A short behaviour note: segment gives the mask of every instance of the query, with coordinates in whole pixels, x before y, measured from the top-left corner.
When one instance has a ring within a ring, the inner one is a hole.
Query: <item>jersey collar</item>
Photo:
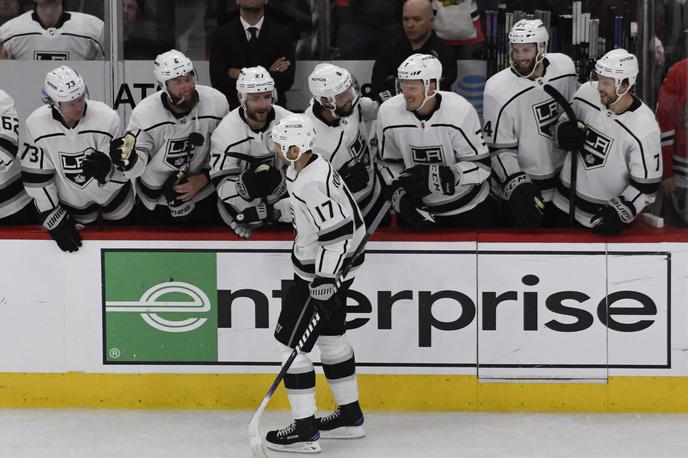
[[[71,14],[63,11],[63,12],[54,28],[61,28],[65,22],[71,19]],[[42,28],[47,30],[50,27],[46,27],[41,21],[36,11],[36,7],[35,6],[31,16],[33,20],[39,23]]]
[[[442,100],[441,94],[438,91],[435,96],[435,98],[437,102],[434,107],[432,111],[427,114],[423,116],[419,115],[416,111],[413,111],[414,116],[420,121],[428,121],[440,108]]]

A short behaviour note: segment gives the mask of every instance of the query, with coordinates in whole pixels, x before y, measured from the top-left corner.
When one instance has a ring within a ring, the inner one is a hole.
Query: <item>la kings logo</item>
[[[552,99],[546,101],[532,106],[538,130],[541,135],[551,140],[553,139],[553,132],[552,132],[559,115],[558,103]]]
[[[195,155],[195,146],[190,142],[188,137],[183,138],[169,139],[167,144],[167,148],[164,161],[173,169],[177,170],[187,164],[192,162]]]
[[[89,148],[85,150],[77,153],[67,153],[59,152],[60,162],[66,179],[80,188],[84,188],[89,183],[91,179],[86,177],[83,172],[83,161],[87,152],[93,148]]]
[[[444,158],[442,145],[433,146],[421,147],[410,145],[412,155],[412,159],[414,164],[425,164],[444,163]]]
[[[607,136],[587,125],[586,124],[585,133],[585,138],[584,151],[581,152],[584,165],[587,170],[603,167],[606,161],[607,156],[611,149],[613,143],[613,139]]]
[[[59,51],[34,51],[34,60],[50,60],[55,61],[59,60],[60,61],[69,60],[70,55],[68,51],[61,52]]]
[[[352,157],[357,157],[363,160],[364,165],[368,165],[370,162],[370,155],[368,149],[367,143],[364,138],[361,132],[359,132],[356,138],[352,143],[348,145],[348,149]]]

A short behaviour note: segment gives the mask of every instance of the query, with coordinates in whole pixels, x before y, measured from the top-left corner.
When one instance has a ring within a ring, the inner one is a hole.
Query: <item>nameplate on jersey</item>
[[[169,139],[167,145],[164,161],[171,167],[177,170],[189,163],[193,160],[195,153],[195,146],[190,142],[188,137],[182,137],[184,138]]]
[[[557,102],[550,98],[549,100],[532,106],[533,111],[535,118],[537,127],[540,134],[541,135],[549,139],[553,139],[553,133],[552,131],[559,116],[559,111]]]
[[[442,145],[433,146],[421,147],[410,145],[412,155],[412,159],[414,164],[427,164],[444,163],[444,157]]]
[[[64,175],[67,180],[80,188],[84,188],[88,183],[91,180],[85,176],[83,172],[83,161],[85,157],[85,151],[82,151],[76,154],[72,153],[67,153],[59,152],[60,162]]]
[[[33,56],[34,54],[34,60],[55,60],[53,61],[69,60],[69,51],[34,51]]]
[[[613,139],[594,129],[587,125],[586,124],[585,133],[585,141],[583,155],[583,162],[586,169],[593,169],[603,167],[606,161],[608,154],[611,150]]]

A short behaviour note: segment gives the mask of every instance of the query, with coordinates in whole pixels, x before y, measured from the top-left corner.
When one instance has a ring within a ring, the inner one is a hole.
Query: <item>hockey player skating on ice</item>
[[[490,77],[485,85],[483,134],[492,154],[492,188],[500,203],[501,220],[509,227],[533,228],[552,225],[553,213],[552,196],[566,153],[553,142],[553,129],[560,113],[557,103],[543,89],[543,84],[549,84],[560,92],[567,101],[571,99],[577,87],[574,63],[567,55],[556,53],[547,53],[548,33],[541,20],[523,20],[515,23],[509,34],[509,43],[511,66]]]
[[[307,82],[313,98],[305,112],[312,120],[316,130],[316,141],[314,150],[330,162],[338,172],[355,198],[367,225],[371,223],[384,202],[381,183],[376,171],[371,157],[367,124],[377,117],[378,103],[366,97],[359,97],[350,74],[346,69],[327,63],[316,65]]]
[[[13,99],[4,91],[0,89],[0,224],[12,225],[35,224],[37,220],[31,197],[25,192],[22,182],[18,153],[18,146],[19,121]]]
[[[285,375],[284,382],[294,420],[292,424],[282,429],[268,432],[266,439],[268,447],[275,450],[317,454],[321,449],[318,441],[319,437],[352,438],[364,436],[363,415],[359,406],[354,353],[345,336],[346,311],[344,305],[347,290],[353,281],[355,269],[364,261],[360,256],[339,289],[335,289],[335,278],[348,258],[352,256],[365,234],[366,230],[359,209],[346,185],[330,163],[312,151],[316,134],[311,120],[306,115],[295,115],[280,121],[273,129],[272,135],[277,153],[284,162],[289,164],[287,171],[287,183],[296,236],[293,245],[292,260],[295,271],[294,280],[285,298],[275,331],[275,335],[285,361],[299,340],[316,309],[322,318]],[[324,372],[338,407],[333,414],[316,419],[315,384],[315,373],[308,355],[314,344],[318,345]]]
[[[121,133],[120,121],[117,113],[102,102],[87,99],[86,84],[80,75],[68,66],[60,66],[46,75],[43,93],[46,104],[35,110],[27,119],[21,137],[20,156],[24,185],[40,213],[40,220],[63,251],[77,251],[82,242],[75,223],[86,224],[96,221],[100,214],[105,221],[124,220],[134,207],[134,195],[130,174],[133,163],[126,167],[118,161],[117,146]]]
[[[210,87],[196,84],[196,76],[192,61],[178,50],[171,50],[155,57],[153,72],[161,90],[143,99],[132,111],[127,130],[136,135],[136,152],[146,169],[141,171],[136,183],[140,222],[147,224],[176,224],[211,225],[220,223],[215,200],[215,189],[209,179],[209,154],[211,134],[229,110],[226,98],[218,91]]]
[[[495,201],[489,195],[490,158],[488,149],[482,137],[482,129],[477,113],[471,104],[458,94],[437,90],[442,70],[439,60],[430,55],[414,54],[407,58],[397,70],[403,92],[382,103],[378,113],[376,133],[381,174],[389,190],[393,207],[402,222],[415,227],[426,227],[434,224],[459,227],[491,227],[497,224],[497,211]]]
[[[218,200],[217,205],[219,214],[227,225],[240,237],[248,238],[253,230],[267,222],[284,220],[290,217],[288,210],[288,200],[283,199],[286,189],[281,163],[271,149],[271,130],[277,121],[293,113],[275,104],[276,92],[274,80],[265,68],[258,66],[242,69],[236,84],[239,107],[233,110],[225,117],[212,134],[210,156],[210,176],[217,189]]]
[[[658,190],[662,174],[662,160],[660,146],[660,130],[653,112],[630,92],[638,72],[638,64],[635,56],[622,49],[616,49],[609,52],[597,61],[590,81],[579,88],[574,97],[572,107],[576,116],[585,126],[581,128],[563,115],[556,129],[556,140],[561,147],[570,150],[579,150],[580,154],[568,154],[560,176],[561,182],[554,196],[554,204],[562,212],[568,214],[569,204],[570,169],[572,160],[578,161],[576,186],[575,217],[577,222],[597,233],[610,235],[617,234],[629,226],[644,207],[654,201],[654,194]]]

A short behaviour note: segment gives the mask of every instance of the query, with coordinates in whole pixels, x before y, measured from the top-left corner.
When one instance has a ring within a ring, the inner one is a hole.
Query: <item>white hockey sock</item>
[[[312,362],[304,353],[299,352],[284,377],[284,384],[291,407],[292,416],[296,419],[300,419],[309,417],[315,414],[316,410],[315,391],[315,374]],[[281,351],[283,362],[287,359],[291,353],[291,349]]]
[[[320,336],[316,342],[321,352],[321,361],[323,365],[323,369],[334,397],[337,405],[343,405],[351,403],[358,400],[358,389],[355,368],[355,361],[353,349],[344,336]]]

